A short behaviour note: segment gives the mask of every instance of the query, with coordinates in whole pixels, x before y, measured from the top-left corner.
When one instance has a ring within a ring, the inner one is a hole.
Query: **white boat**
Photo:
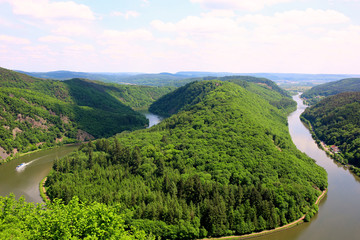
[[[26,166],[26,164],[24,163],[19,164],[16,168],[16,170],[20,170],[22,168]]]

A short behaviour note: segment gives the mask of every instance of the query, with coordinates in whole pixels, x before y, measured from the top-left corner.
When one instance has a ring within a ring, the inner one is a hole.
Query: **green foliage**
[[[295,110],[297,104],[292,100],[287,92],[280,88],[273,82],[267,79],[243,76],[233,76],[229,77],[216,78],[212,77],[202,78],[208,81],[205,85],[200,81],[197,83],[192,82],[160,98],[160,99],[150,106],[149,111],[164,116],[169,116],[187,108],[188,107],[201,101],[206,94],[222,84],[217,81],[232,82],[250,91],[259,95],[268,101],[272,105],[279,109],[283,109],[288,112]]]
[[[96,203],[89,204],[80,202],[76,197],[70,201],[66,206],[61,201],[57,200],[45,206],[40,204],[26,203],[23,198],[16,200],[12,194],[8,197],[0,197],[0,238],[3,239],[154,239],[152,236],[145,234],[145,232],[137,230],[133,227],[129,228],[124,222],[125,215],[120,205],[114,206],[108,206],[104,204]]]
[[[133,109],[147,109],[150,105],[152,103],[162,96],[174,90],[174,87],[152,87],[148,86],[126,85],[113,84],[87,80],[83,79],[72,79],[63,82],[68,86],[70,92],[76,103],[82,106],[95,106],[98,108],[111,111],[114,109],[123,112],[130,111],[130,106]],[[119,101],[128,107],[122,106],[119,110]]]
[[[55,145],[61,140],[63,144],[83,140],[87,140],[92,138],[107,137],[126,130],[133,130],[144,128],[148,123],[147,119],[141,114],[133,110],[119,101],[121,94],[118,90],[123,88],[114,84],[106,85],[83,79],[74,79],[66,81],[57,81],[38,79],[8,70],[0,68],[0,147],[7,153],[3,158],[12,154],[15,148],[18,152],[24,152]],[[144,92],[141,87],[134,87],[135,91],[129,89],[130,93],[139,91],[138,96],[133,99],[128,98],[127,104],[141,107],[148,106],[150,99],[144,97],[144,101],[139,100],[141,93],[146,92],[151,98],[155,99],[170,89],[147,88]],[[112,92],[118,92],[117,97],[113,96]],[[131,89],[131,85],[126,88]]]
[[[150,106],[149,111],[156,113],[163,116],[169,116],[173,114],[177,113],[181,110],[186,109],[186,108],[202,101],[202,100],[208,93],[221,84],[218,82],[210,82],[210,81],[205,84],[201,82],[195,82],[189,83],[183,87],[177,89],[169,94],[163,96],[156,102]]]
[[[315,104],[321,100],[325,97],[334,95],[345,92],[353,92],[360,91],[360,78],[349,78],[341,80],[327,83],[316,86],[307,91],[302,94],[302,98],[303,98],[307,99],[307,103],[312,105]]]
[[[328,145],[334,145],[338,146],[341,152],[341,156],[350,164],[360,167],[360,92],[346,92],[334,96],[328,97],[318,103],[317,104],[306,109],[302,115],[303,118],[310,122],[313,128],[314,133],[319,140],[323,141]]]
[[[79,150],[65,158],[56,161],[46,183],[48,196],[53,199],[59,198],[68,203],[76,195],[82,201],[95,201],[113,205],[120,203],[127,211],[125,223],[166,239],[189,239],[236,234],[244,234],[284,225],[300,217],[307,212],[321,193],[317,189],[325,189],[327,185],[326,172],[311,159],[297,150],[290,138],[287,127],[286,112],[275,107],[257,94],[233,83],[217,81],[206,81],[193,83],[176,91],[177,96],[186,104],[172,105],[182,110],[152,128],[128,133],[123,133],[108,139],[102,139],[82,145]],[[270,96],[273,91],[266,86],[263,91]],[[192,92],[199,95],[193,97]]]

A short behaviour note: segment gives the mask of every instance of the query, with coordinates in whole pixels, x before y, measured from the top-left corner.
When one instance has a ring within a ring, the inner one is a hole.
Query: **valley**
[[[150,104],[161,96],[171,91],[170,87],[123,86],[92,81],[84,79],[72,79],[64,81],[47,80],[35,78],[6,69],[0,68],[0,162],[7,161],[18,154],[39,149],[44,149],[59,145],[91,140],[96,138],[109,137],[117,133],[145,128],[148,124],[148,120],[134,109],[146,109]]]
[[[83,144],[73,152],[64,158],[56,157],[50,154],[46,169],[37,178],[47,175],[54,160],[54,163],[45,184],[47,194],[54,202],[47,211],[52,211],[64,204],[68,206],[66,211],[76,211],[77,202],[96,202],[111,212],[119,203],[123,206],[117,211],[126,232],[121,233],[151,238],[155,236],[170,239],[189,239],[235,235],[241,235],[268,230],[284,226],[304,216],[307,221],[316,221],[318,206],[314,203],[327,187],[327,173],[311,159],[296,149],[291,140],[298,137],[292,133],[292,116],[305,109],[298,97],[293,98],[298,102],[298,110],[289,116],[290,137],[287,127],[287,115],[295,110],[295,103],[286,92],[269,80],[250,77],[226,77],[221,78],[199,79],[158,98],[149,108],[152,112],[167,116],[164,120],[153,113],[141,111],[146,117],[157,124],[149,123],[150,128],[119,132],[112,137],[95,139]],[[102,88],[101,94],[105,93],[108,85],[94,87],[95,82],[74,79],[70,86],[73,92],[71,96],[82,106],[98,106],[102,109],[110,109],[113,105],[106,106],[104,97],[96,98],[90,97]],[[286,231],[276,232],[270,235],[281,239],[282,234],[291,234],[297,229],[300,236],[306,236],[302,229],[310,223],[306,223]],[[28,163],[19,175],[36,171],[32,165],[42,157],[24,161]],[[31,190],[35,196],[32,201],[38,202],[38,182],[35,190]],[[116,98],[115,90],[120,88],[112,84],[110,94]],[[3,203],[22,204],[2,198]],[[25,221],[24,233],[29,235],[29,227]],[[24,160],[19,159],[11,163],[12,167]],[[80,95],[82,88],[86,89],[87,95]],[[94,232],[81,236],[97,236]],[[81,205],[84,212],[88,207]],[[44,230],[36,236],[43,236]],[[23,221],[17,214],[18,221]],[[307,145],[312,146],[312,140]],[[36,217],[35,211],[31,216]]]

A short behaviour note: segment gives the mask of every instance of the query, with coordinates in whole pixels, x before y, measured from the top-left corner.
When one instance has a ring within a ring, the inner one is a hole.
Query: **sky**
[[[0,67],[16,70],[31,71],[47,71],[64,70],[90,72],[145,72],[150,73],[188,71],[230,72],[239,73],[317,73],[340,74],[360,74],[360,0],[100,0],[0,0]]]

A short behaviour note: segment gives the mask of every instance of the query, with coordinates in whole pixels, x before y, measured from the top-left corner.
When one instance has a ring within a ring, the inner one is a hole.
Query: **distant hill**
[[[328,145],[335,145],[339,147],[341,154],[339,160],[357,166],[355,167],[360,167],[360,92],[345,92],[332,96],[328,97],[322,100],[315,105],[306,109],[302,115],[303,118],[310,122],[317,137],[320,141],[324,141]]]
[[[103,109],[109,109],[109,102],[115,102],[116,105],[118,101],[136,110],[141,109],[146,109],[155,101],[162,96],[176,89],[175,87],[156,87],[152,86],[130,85],[124,85],[112,83],[106,83],[99,81],[92,81],[84,79],[72,79],[63,81],[63,83],[67,85],[73,96],[78,104],[87,106],[89,104],[95,105]]]
[[[18,71],[35,77],[62,80],[74,78],[84,78],[92,80],[97,80],[107,82],[111,82],[127,84],[147,85],[154,86],[182,86],[192,81],[192,80],[183,82],[180,80],[187,79],[210,77],[241,76],[249,76],[269,79],[278,83],[287,84],[301,83],[302,84],[311,85],[344,79],[342,78],[360,77],[360,75],[352,74],[354,75],[340,74],[307,74],[285,73],[242,73],[220,72],[209,72],[189,71],[185,71],[174,73],[156,73],[152,74],[140,73],[97,73],[79,72],[65,71],[43,72],[28,72]]]
[[[73,79],[64,81],[44,80],[2,68],[0,70],[0,158],[4,159],[19,152],[23,152],[60,143],[89,140],[95,138],[108,137],[126,130],[133,130],[143,128],[147,125],[148,121],[142,114],[136,112],[131,108],[147,108],[151,103],[164,94],[171,91],[171,88],[159,88],[135,86],[128,86],[96,82],[84,79]]]
[[[307,99],[312,104],[325,97],[338,94],[344,92],[353,92],[360,91],[360,78],[346,78],[348,79],[344,79],[337,81],[327,83],[316,86],[307,91],[302,94],[302,97]]]
[[[64,159],[56,161],[46,183],[49,195],[52,199],[59,198],[68,203],[73,196],[78,196],[81,201],[88,202],[94,201],[122,207],[127,214],[126,224],[162,239],[195,239],[231,235],[237,235],[269,229],[284,225],[308,213],[310,217],[317,209],[313,207],[317,198],[327,186],[326,172],[311,159],[299,151],[292,142],[287,128],[287,110],[273,106],[265,96],[272,100],[274,96],[292,101],[290,97],[285,96],[266,85],[250,82],[242,82],[246,87],[231,82],[212,80],[190,83],[167,95],[167,103],[174,107],[174,114],[157,125],[149,129],[120,134],[108,139],[101,139],[84,145],[76,152]]]
[[[210,81],[207,85],[200,83],[204,80],[215,80],[231,82],[241,86],[250,91],[258,94],[267,100],[269,103],[278,108],[291,108],[293,111],[296,105],[293,101],[289,99],[289,94],[284,90],[280,88],[273,82],[267,79],[247,76],[233,76],[229,77],[224,77],[218,78],[214,77],[196,78],[191,80],[197,80],[198,83],[189,83],[183,87],[176,90],[160,98],[160,99],[150,106],[149,111],[165,116],[169,116],[182,110],[186,109],[187,106],[194,104],[202,100],[202,97],[207,95],[207,93],[215,88],[215,84],[210,84]],[[191,79],[187,79],[182,81],[183,82],[188,81]],[[266,91],[269,89],[274,91]]]

